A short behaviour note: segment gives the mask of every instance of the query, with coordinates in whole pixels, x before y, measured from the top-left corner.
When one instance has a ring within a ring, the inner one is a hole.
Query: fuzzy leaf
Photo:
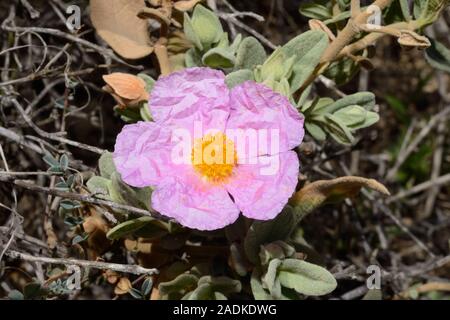
[[[284,259],[278,269],[278,278],[282,286],[288,288],[293,289],[298,293],[310,296],[319,296],[327,294],[333,291],[337,287],[337,282],[331,273],[325,269],[317,265],[312,264],[302,260],[294,259]]]
[[[276,218],[266,221],[255,221],[250,228],[244,240],[244,249],[249,261],[255,264],[260,264],[260,259],[259,254],[260,250],[260,246],[278,240],[283,240],[287,238],[295,227],[295,222],[293,210],[291,207],[287,206]]]
[[[91,20],[98,34],[120,55],[128,59],[139,59],[149,55],[153,52],[153,48],[148,31],[148,26],[147,21],[137,17],[137,13],[145,6],[145,0],[90,0],[91,14]]]
[[[319,141],[324,141],[326,138],[326,134],[324,130],[318,125],[313,122],[305,122],[305,127],[309,134],[314,138]]]
[[[304,16],[309,18],[321,20],[326,20],[332,18],[332,14],[330,10],[326,7],[322,5],[313,3],[305,3],[307,4],[302,4],[299,9],[300,13]]]
[[[144,216],[146,217],[142,217],[135,219],[129,220],[117,225],[113,228],[107,233],[107,238],[113,240],[122,238],[140,229],[154,220],[152,217],[148,217]]]
[[[197,5],[194,10],[191,21],[192,30],[198,38],[202,46],[200,48],[197,43],[193,42],[201,51],[204,48],[209,48],[213,44],[219,41],[223,33],[223,29],[218,17],[211,11],[207,9],[201,5]],[[189,38],[188,34],[186,34]]]
[[[261,44],[256,38],[252,37],[246,37],[241,42],[237,51],[235,66],[235,70],[246,69],[252,70],[254,68],[258,65],[262,65],[267,57],[264,47]]]
[[[99,194],[108,195],[108,185],[111,181],[107,179],[100,176],[93,176],[88,180],[86,184],[90,192],[94,194]]]
[[[203,64],[212,68],[230,68],[234,66],[235,57],[233,52],[230,52],[229,48],[216,47],[211,49],[203,55],[202,60]]]
[[[250,281],[251,289],[255,300],[269,300],[273,299],[272,297],[264,288],[261,281],[261,272],[259,268],[255,268],[252,273]]]
[[[108,179],[111,177],[112,173],[116,172],[116,169],[113,160],[112,153],[107,151],[103,153],[99,159],[99,163],[98,163],[101,176]]]
[[[331,203],[338,202],[348,197],[353,197],[357,195],[361,189],[363,187],[377,191],[385,195],[389,195],[389,191],[381,184],[375,180],[352,176],[347,176],[329,180],[321,180],[310,183],[301,189],[291,198],[289,202],[295,209],[295,225],[308,214],[325,203]]]
[[[328,45],[328,37],[325,32],[318,30],[312,30],[301,34],[288,42],[287,44],[282,47],[282,50],[287,57],[295,56],[296,58],[293,66],[292,75],[290,79],[291,93],[295,92],[299,89],[312,73],[318,64],[322,55],[322,54]]]
[[[430,65],[437,69],[450,73],[450,50],[441,43],[436,40],[432,39],[431,42],[431,46],[425,50],[425,55],[426,59]]]
[[[185,290],[190,291],[190,289],[196,286],[199,279],[194,275],[185,273],[180,275],[171,281],[160,283],[158,288],[160,292],[161,295],[165,295],[169,294],[173,292],[179,292]]]
[[[236,86],[237,85],[250,80],[254,80],[253,73],[253,72],[247,69],[242,69],[230,73],[227,75],[225,81],[228,86],[230,89]]]

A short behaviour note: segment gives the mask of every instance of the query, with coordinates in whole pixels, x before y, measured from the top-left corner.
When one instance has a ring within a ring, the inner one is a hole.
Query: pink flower
[[[233,223],[238,217],[240,212],[247,217],[262,220],[273,219],[282,209],[295,190],[299,172],[298,154],[291,150],[301,143],[304,135],[303,118],[289,102],[287,98],[258,83],[247,81],[230,90],[225,83],[225,76],[221,71],[205,68],[191,68],[160,78],[156,83],[151,93],[149,107],[155,122],[141,122],[125,126],[117,138],[114,154],[114,162],[123,180],[131,186],[140,187],[150,186],[154,188],[151,199],[151,206],[163,215],[173,218],[186,227],[202,230],[215,230]],[[186,161],[174,161],[179,146],[186,146],[186,141],[190,141],[187,149],[189,154],[181,157]],[[178,130],[187,133],[193,139],[183,141],[179,135],[173,134]],[[197,129],[200,123],[202,131],[200,136]],[[211,159],[222,159],[227,161],[211,161]]]

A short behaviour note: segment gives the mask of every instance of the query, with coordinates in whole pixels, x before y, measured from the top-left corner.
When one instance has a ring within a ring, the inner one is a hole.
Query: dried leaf
[[[148,94],[146,90],[146,84],[144,80],[139,77],[130,74],[122,73],[114,73],[103,76],[103,80],[108,84],[115,94],[123,98],[130,100],[135,100],[144,101],[148,99]]]
[[[325,203],[336,202],[348,197],[353,197],[357,195],[362,187],[368,188],[379,192],[385,195],[391,194],[389,193],[385,186],[373,179],[369,179],[353,176],[347,176],[329,180],[322,180],[316,181],[305,186],[292,197],[290,201],[291,205],[295,206],[295,211],[297,215],[296,220],[299,221],[306,215]]]
[[[91,12],[91,19],[94,26],[100,36],[120,55],[128,59],[139,59],[149,55],[153,52],[153,49],[148,31],[147,21],[138,18],[137,14],[145,5],[144,0],[90,0]]]
[[[119,281],[117,285],[114,290],[114,293],[117,295],[122,295],[126,294],[132,289],[132,285],[129,279],[125,277],[122,277]]]
[[[422,36],[413,31],[409,30],[401,30],[401,34],[399,38],[398,39],[399,44],[403,45],[402,46],[423,48],[427,48],[431,46],[431,44],[428,38],[424,36]]]
[[[203,0],[185,0],[183,1],[178,1],[174,3],[174,7],[176,10],[184,12],[187,11],[191,10],[196,4],[202,1]]]
[[[330,41],[333,41],[336,37],[333,33],[328,27],[325,23],[317,19],[310,19],[308,22],[309,26],[311,30],[319,30],[323,31],[327,34]]]

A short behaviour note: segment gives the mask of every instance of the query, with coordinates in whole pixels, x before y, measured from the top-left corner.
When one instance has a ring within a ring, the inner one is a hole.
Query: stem
[[[335,60],[341,51],[341,50],[345,48],[361,30],[359,26],[366,23],[368,18],[370,17],[371,13],[366,10],[361,12],[355,17],[350,18],[347,24],[344,28],[326,50],[321,59],[322,64]],[[376,0],[371,6],[377,6],[381,11],[390,4],[393,0]],[[356,12],[355,11],[355,1],[352,1],[353,7],[354,9],[352,13]]]
[[[169,59],[167,48],[165,44],[168,40],[165,38],[160,38],[156,44],[155,43],[155,47],[154,51],[159,63],[161,74],[162,76],[167,75],[171,73],[172,71],[171,65]]]
[[[150,269],[144,268],[138,265],[129,265],[112,263],[93,261],[72,259],[43,257],[30,255],[25,253],[23,253],[16,251],[10,250],[5,253],[8,257],[15,259],[19,259],[31,262],[36,262],[52,264],[67,265],[76,265],[81,267],[108,270],[139,275],[144,274],[157,274],[160,272],[156,269]]]

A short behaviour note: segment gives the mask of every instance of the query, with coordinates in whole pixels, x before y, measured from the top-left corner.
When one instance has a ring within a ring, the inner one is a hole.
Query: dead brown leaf
[[[91,12],[91,19],[94,26],[100,36],[120,55],[128,59],[138,59],[150,55],[153,51],[153,49],[149,34],[147,21],[138,18],[137,13],[146,6],[144,0],[90,0]]]
[[[117,295],[122,295],[126,294],[131,290],[132,286],[132,285],[129,279],[125,277],[122,277],[119,281],[114,290],[114,293]]]

